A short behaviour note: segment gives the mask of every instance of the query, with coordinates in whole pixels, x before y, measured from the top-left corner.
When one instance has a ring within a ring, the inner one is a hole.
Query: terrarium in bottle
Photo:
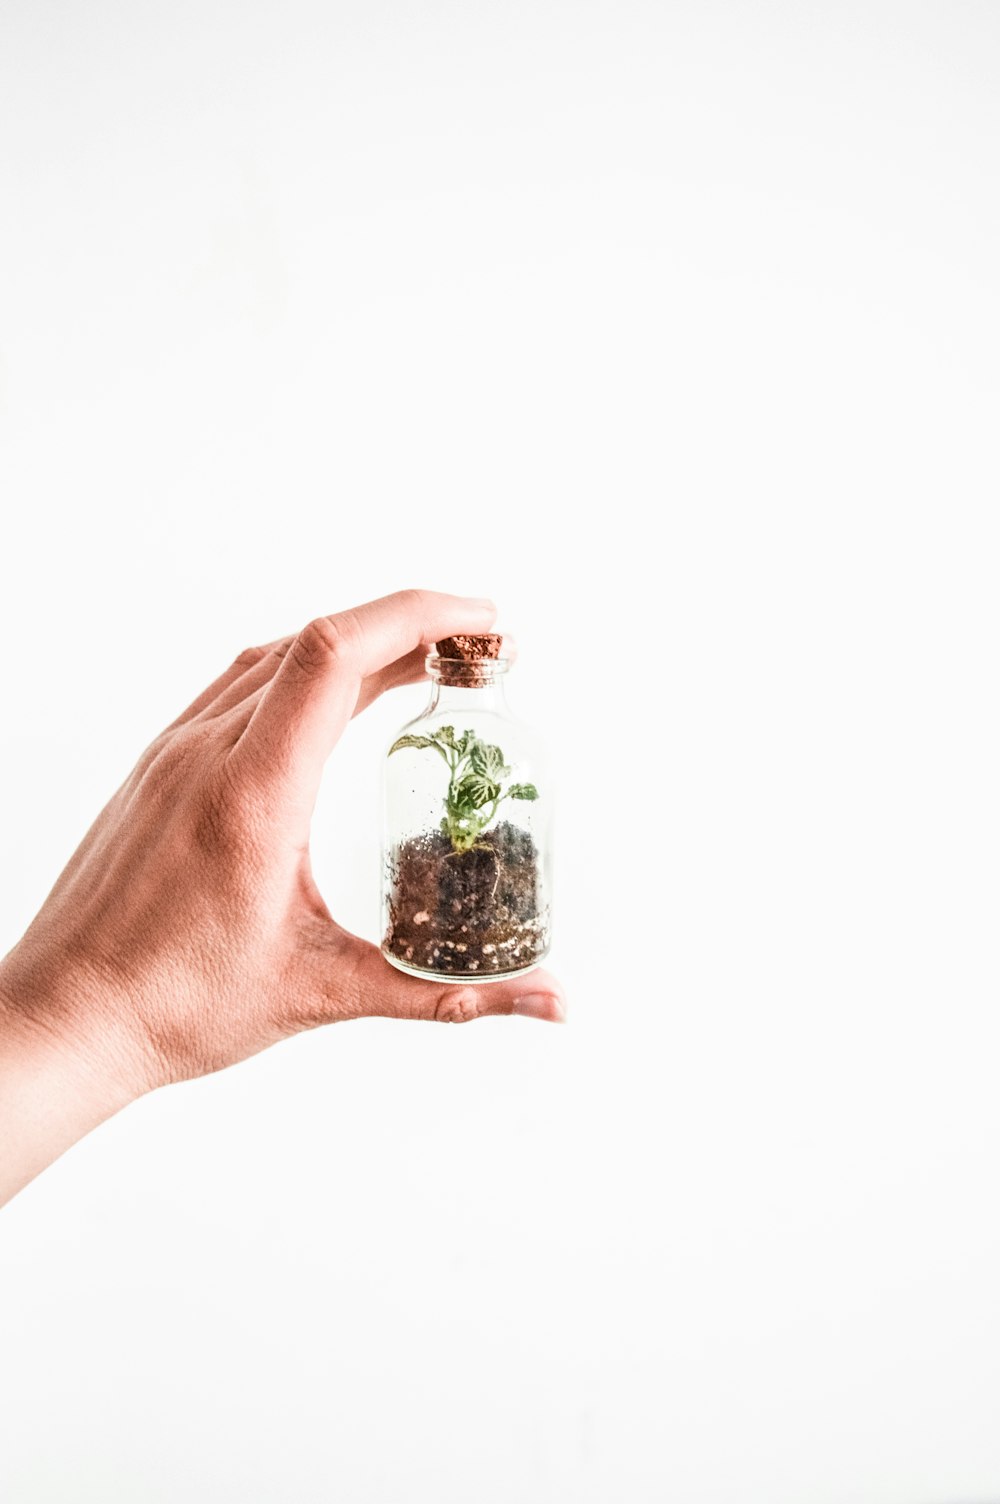
[[[509,666],[499,634],[454,636],[437,642],[425,662],[431,681],[430,704],[393,739],[385,759],[381,951],[392,964],[412,974],[465,983],[491,980],[528,971],[544,957],[550,945],[552,792],[537,736],[510,715],[503,682]]]

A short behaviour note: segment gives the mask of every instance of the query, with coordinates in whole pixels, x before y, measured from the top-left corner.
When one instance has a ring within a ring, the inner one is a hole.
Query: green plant
[[[441,830],[450,840],[455,852],[464,852],[481,843],[478,839],[491,823],[504,799],[536,800],[539,796],[537,788],[531,783],[515,783],[503,790],[503,781],[512,771],[505,763],[501,747],[481,741],[470,729],[457,736],[453,726],[443,726],[429,736],[407,734],[398,738],[389,749],[390,754],[404,748],[432,748],[442,756],[449,769],[449,780],[445,801],[445,814],[441,822]]]

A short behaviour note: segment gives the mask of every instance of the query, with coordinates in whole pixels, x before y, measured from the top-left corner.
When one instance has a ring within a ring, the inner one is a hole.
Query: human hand
[[[134,769],[94,822],[22,939],[0,964],[0,1021],[21,1040],[40,1034],[49,1051],[72,1055],[76,1076],[106,1084],[110,1109],[157,1086],[221,1069],[307,1027],[369,1015],[453,1022],[510,1012],[558,1021],[563,1016],[562,989],[544,969],[482,987],[417,979],[390,966],[375,946],[346,931],[330,914],[312,878],[309,856],[310,821],[325,761],[351,717],[388,688],[422,679],[428,644],[451,633],[487,631],[497,615],[491,602],[409,589],[310,623],[297,635],[246,651],[144,750]]]

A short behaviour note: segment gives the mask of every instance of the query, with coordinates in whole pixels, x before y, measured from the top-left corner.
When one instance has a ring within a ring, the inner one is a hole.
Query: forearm
[[[34,985],[28,988],[10,959],[0,962],[0,1206],[82,1137],[141,1094],[127,1059],[85,1008],[76,1013],[65,1004],[69,987],[59,987],[59,1006],[47,1011]]]

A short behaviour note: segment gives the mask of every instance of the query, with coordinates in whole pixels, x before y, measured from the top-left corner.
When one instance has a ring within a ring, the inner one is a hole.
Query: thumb
[[[377,1016],[445,1022],[466,1022],[489,1015],[515,1014],[555,1022],[565,1022],[566,1000],[561,986],[551,974],[539,967],[518,976],[476,984],[446,983],[414,977],[389,964],[377,947],[341,929],[335,955],[327,953],[326,976],[322,989],[330,1001],[331,1019]]]

